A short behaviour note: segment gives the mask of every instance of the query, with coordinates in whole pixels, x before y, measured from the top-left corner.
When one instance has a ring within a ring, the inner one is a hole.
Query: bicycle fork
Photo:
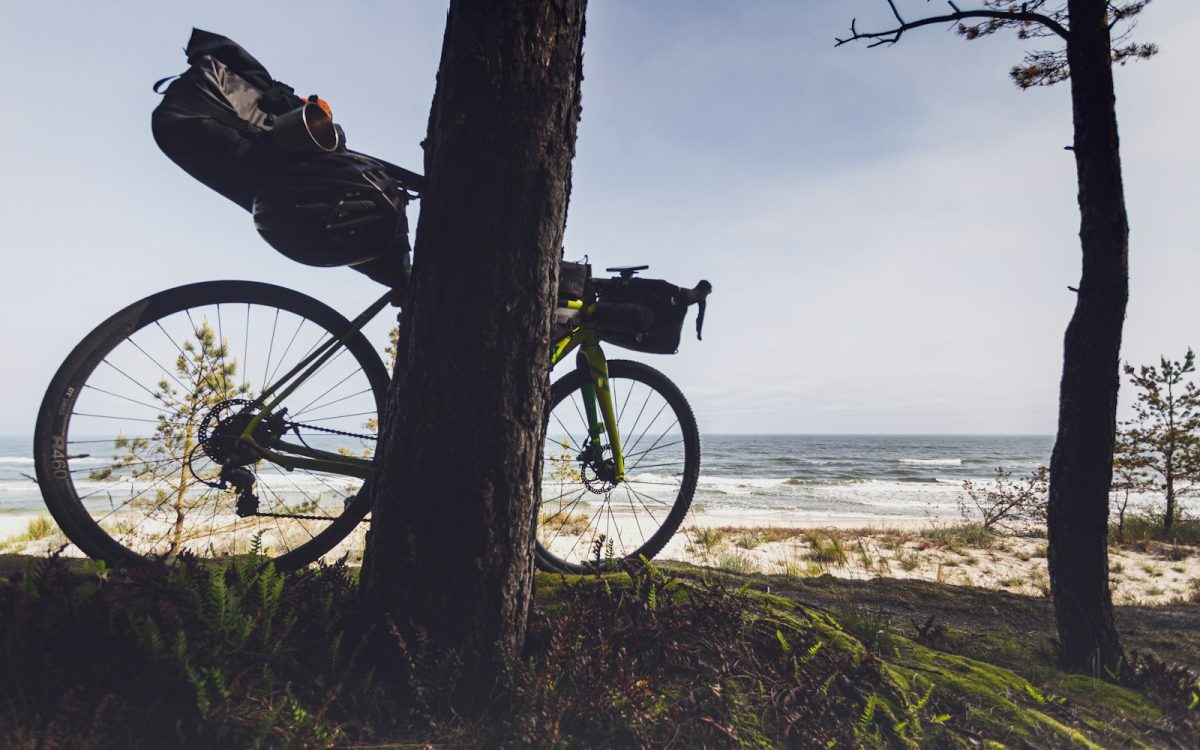
[[[589,445],[598,447],[601,433],[606,433],[612,453],[614,475],[612,482],[622,482],[625,477],[624,459],[609,379],[607,361],[600,347],[594,344],[582,344],[577,359],[577,367],[586,370],[589,379],[582,388],[584,406],[589,428]]]

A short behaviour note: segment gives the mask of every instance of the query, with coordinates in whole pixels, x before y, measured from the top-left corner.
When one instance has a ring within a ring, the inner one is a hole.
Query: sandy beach
[[[656,559],[680,561],[741,574],[755,573],[808,577],[826,575],[854,579],[893,578],[923,580],[1001,590],[1032,596],[1048,596],[1047,541],[1041,535],[987,534],[954,518],[890,519],[885,524],[876,519],[830,518],[814,524],[813,519],[769,519],[764,514],[692,513]],[[1110,582],[1115,603],[1148,605],[1200,600],[1200,548],[1144,541],[1109,547]],[[63,555],[81,556],[45,514],[0,515],[0,553],[44,556],[64,547]],[[345,555],[353,565],[361,560],[366,528],[360,527],[324,558],[331,561]],[[560,549],[588,542],[587,538],[563,537],[555,543]]]

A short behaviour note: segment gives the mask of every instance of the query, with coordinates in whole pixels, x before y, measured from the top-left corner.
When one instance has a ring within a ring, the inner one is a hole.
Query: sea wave
[[[82,457],[73,457],[69,459],[72,466],[86,466],[113,463],[113,459],[108,457],[87,455]],[[0,456],[0,467],[14,464],[24,466],[34,465],[35,459],[30,457],[12,456]]]
[[[900,458],[896,461],[902,464],[925,465],[943,465],[947,466],[956,465],[962,465],[963,462],[961,458],[927,459]]]
[[[816,486],[818,487],[863,484],[873,481],[865,478],[842,475],[837,477],[827,478],[817,478],[793,477],[783,480],[782,484],[789,486]]]

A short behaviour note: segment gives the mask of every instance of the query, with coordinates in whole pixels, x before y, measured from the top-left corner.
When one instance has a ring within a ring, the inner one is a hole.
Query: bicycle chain
[[[248,517],[257,517],[284,518],[298,520],[307,520],[331,522],[338,519],[336,517],[307,515],[301,514],[267,513],[255,512]],[[371,518],[364,518],[359,523],[371,523]]]
[[[306,429],[334,435],[350,437],[368,440],[378,440],[377,435],[368,435],[355,433],[320,427],[304,423],[288,422],[286,426],[287,430],[290,431],[302,427]]]

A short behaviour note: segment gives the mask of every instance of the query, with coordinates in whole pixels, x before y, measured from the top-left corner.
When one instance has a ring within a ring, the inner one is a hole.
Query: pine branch
[[[850,27],[851,36],[844,38],[835,38],[835,47],[859,40],[869,40],[868,48],[886,44],[891,45],[897,43],[905,31],[936,24],[955,23],[975,19],[1038,25],[1046,29],[1064,40],[1068,39],[1068,30],[1061,24],[1049,16],[1023,9],[1019,11],[1005,11],[981,9],[963,11],[951,0],[946,2],[954,12],[942,15],[928,17],[913,21],[905,21],[896,8],[894,0],[886,0],[896,19],[898,26],[889,30],[877,32],[859,32],[854,18]]]

